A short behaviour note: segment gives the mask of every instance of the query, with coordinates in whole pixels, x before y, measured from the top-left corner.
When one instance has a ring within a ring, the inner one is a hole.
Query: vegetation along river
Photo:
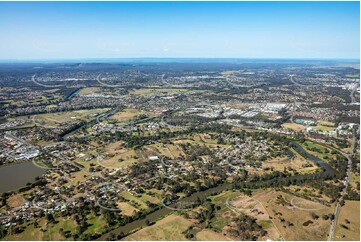
[[[172,213],[174,210],[167,207],[164,207],[160,209],[150,213],[141,219],[136,220],[125,225],[117,228],[101,236],[98,240],[106,240],[109,238],[111,233],[117,235],[122,233],[127,234],[142,227],[146,227],[148,222],[152,223]],[[178,204],[190,204],[195,203],[197,199],[204,199],[213,194],[221,192],[228,189],[232,189],[232,184],[223,183],[213,188],[208,189],[204,191],[193,193],[191,196],[183,198],[178,201]],[[253,184],[250,182],[246,183],[254,187],[263,187],[267,182],[267,186],[276,183],[281,183],[285,184],[293,180],[307,180],[316,179],[316,176],[313,174],[307,174],[303,175],[300,175],[288,177],[278,177],[270,180],[258,182],[257,184]],[[322,160],[310,154],[303,149],[300,145],[296,143],[292,143],[294,149],[295,149],[301,154],[305,156],[309,159],[315,162],[319,167],[323,169],[323,172],[319,173],[318,176],[330,176],[334,174],[334,170],[327,164]]]

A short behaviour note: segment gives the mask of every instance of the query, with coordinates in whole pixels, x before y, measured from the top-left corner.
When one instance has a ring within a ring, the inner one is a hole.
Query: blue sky
[[[359,2],[0,2],[0,59],[61,59],[86,58],[190,57],[237,58],[359,58],[360,48],[360,9]]]

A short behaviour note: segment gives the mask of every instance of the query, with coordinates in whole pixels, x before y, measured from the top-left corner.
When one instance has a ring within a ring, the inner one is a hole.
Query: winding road
[[[340,202],[344,200],[344,198],[347,193],[347,187],[349,183],[349,179],[351,171],[352,163],[352,157],[356,143],[356,137],[354,133],[352,140],[352,145],[351,143],[352,150],[352,154],[350,155],[345,153],[338,149],[335,149],[338,151],[348,159],[348,164],[345,178],[344,179],[344,184],[345,186],[342,192],[341,191],[341,196],[338,201],[335,210],[335,214],[334,212],[335,217],[332,223],[329,234],[328,241],[332,241],[333,239],[334,234],[337,222],[339,217],[341,206]]]

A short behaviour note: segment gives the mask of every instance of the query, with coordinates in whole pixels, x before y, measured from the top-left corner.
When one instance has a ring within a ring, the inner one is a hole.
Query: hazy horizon
[[[96,63],[139,63],[169,63],[173,62],[178,63],[207,63],[205,62],[214,63],[228,63],[237,62],[241,63],[258,62],[288,62],[286,61],[295,62],[342,62],[346,63],[359,64],[361,59],[353,58],[236,58],[218,57],[214,58],[210,57],[145,57],[129,58],[123,57],[125,58],[63,58],[41,59],[0,59],[0,64],[13,63],[37,63],[41,64],[54,63],[89,63],[87,64]]]

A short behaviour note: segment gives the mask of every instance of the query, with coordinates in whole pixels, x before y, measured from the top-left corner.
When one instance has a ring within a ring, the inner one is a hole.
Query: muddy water
[[[40,168],[36,166],[31,162],[26,162],[24,163],[14,164],[0,167],[0,194],[4,192],[13,191],[18,189],[24,186],[29,182],[33,182],[37,176],[39,176],[45,173],[45,170]]]

